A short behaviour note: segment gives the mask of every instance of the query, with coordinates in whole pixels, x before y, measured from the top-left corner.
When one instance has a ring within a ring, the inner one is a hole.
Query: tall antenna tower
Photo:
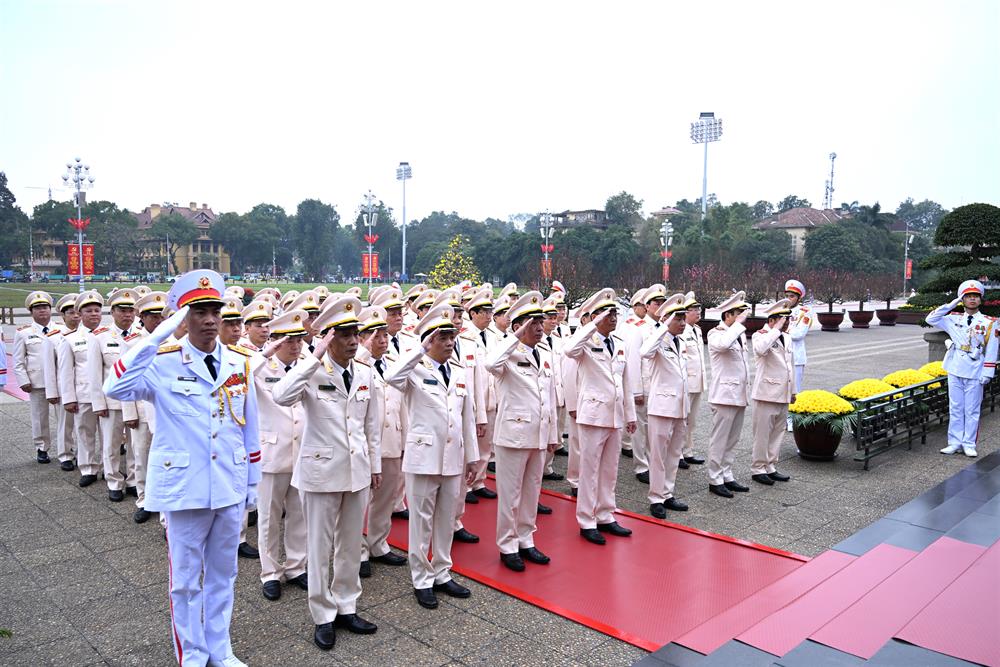
[[[824,210],[828,210],[833,208],[834,178],[834,162],[837,156],[835,152],[829,154],[830,164],[830,172],[829,179],[825,181]]]

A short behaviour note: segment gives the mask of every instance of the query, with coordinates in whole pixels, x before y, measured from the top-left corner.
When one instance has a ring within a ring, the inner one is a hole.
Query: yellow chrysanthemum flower
[[[930,362],[924,365],[918,370],[933,377],[943,377],[947,375],[947,371],[944,370],[941,361],[937,361],[933,362]]]
[[[888,374],[883,379],[883,381],[898,388],[902,388],[932,380],[933,376],[914,369],[905,369]]]
[[[829,413],[840,415],[851,413],[855,410],[850,403],[837,395],[825,390],[806,390],[797,394],[795,402],[789,406],[789,411],[797,413]]]
[[[838,393],[843,397],[852,400],[860,400],[891,391],[896,387],[884,381],[872,378],[861,379],[854,381],[840,388]]]

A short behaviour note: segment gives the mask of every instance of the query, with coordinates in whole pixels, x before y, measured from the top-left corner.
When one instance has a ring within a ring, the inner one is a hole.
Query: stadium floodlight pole
[[[407,247],[406,240],[406,226],[407,222],[406,213],[406,181],[412,177],[412,171],[408,162],[400,162],[396,172],[396,179],[402,182],[402,250],[401,273],[401,280],[406,281],[406,251]]]
[[[699,259],[701,257],[705,234],[705,227],[707,215],[707,167],[708,143],[717,141],[721,138],[722,130],[722,120],[715,118],[714,112],[701,112],[698,121],[691,123],[691,138],[694,143],[704,144],[703,177],[701,230],[701,241],[699,245]]]
[[[75,225],[78,231],[79,275],[79,292],[83,293],[85,289],[82,233],[84,226],[82,218],[82,207],[85,203],[85,191],[93,186],[95,179],[90,173],[90,166],[82,163],[81,158],[77,157],[73,161],[66,164],[67,171],[62,177],[63,182],[68,186],[71,182],[75,191],[74,198],[77,210],[77,221]]]

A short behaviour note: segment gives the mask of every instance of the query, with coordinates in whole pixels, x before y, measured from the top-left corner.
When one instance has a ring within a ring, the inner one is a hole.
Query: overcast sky
[[[903,198],[934,199],[948,208],[979,201],[1000,202],[1000,1],[816,2],[384,2],[269,3],[0,0],[0,164],[21,207],[27,211],[46,198],[45,186],[60,185],[66,160],[82,156],[97,179],[92,195],[138,211],[153,202],[207,203],[217,211],[244,211],[262,201],[293,208],[303,198],[320,198],[351,218],[368,188],[398,211],[403,198],[394,172],[401,159],[411,162],[414,177],[407,184],[407,217],[413,220],[440,209],[479,219],[553,209],[602,207],[608,195],[625,189],[644,201],[645,211],[701,194],[702,149],[689,140],[690,124],[704,110],[723,118],[723,138],[709,146],[709,187],[724,202],[780,199],[791,192],[820,206],[831,152],[837,152],[834,202],[879,202],[892,211]]]

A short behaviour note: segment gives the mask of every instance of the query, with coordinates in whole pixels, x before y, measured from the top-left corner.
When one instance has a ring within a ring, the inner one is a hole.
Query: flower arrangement
[[[933,379],[933,376],[921,371],[913,369],[906,369],[890,373],[881,379],[894,387],[900,388],[922,383]]]
[[[882,380],[871,378],[861,379],[854,381],[840,388],[838,394],[843,398],[854,401],[865,399],[877,395],[887,393],[897,388]]]
[[[934,377],[945,377],[948,373],[943,368],[942,361],[933,361],[935,362],[930,362],[921,367],[918,371]]]
[[[813,426],[826,425],[831,433],[838,436],[853,429],[858,418],[851,403],[831,392],[820,390],[807,390],[798,393],[795,400],[789,407],[793,422],[793,426],[797,428],[804,428]]]

